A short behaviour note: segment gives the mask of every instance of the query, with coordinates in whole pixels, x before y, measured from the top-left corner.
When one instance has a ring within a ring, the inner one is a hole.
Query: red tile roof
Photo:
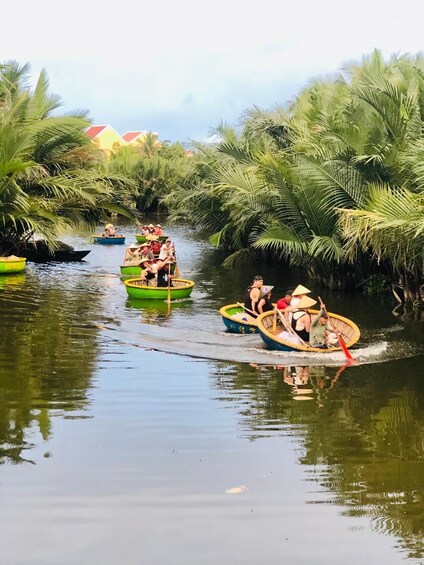
[[[129,131],[122,135],[122,138],[127,142],[131,142],[141,134],[144,133],[141,131]]]
[[[86,133],[87,136],[93,139],[107,127],[106,125],[101,125],[99,126],[92,126],[87,129],[85,133]]]

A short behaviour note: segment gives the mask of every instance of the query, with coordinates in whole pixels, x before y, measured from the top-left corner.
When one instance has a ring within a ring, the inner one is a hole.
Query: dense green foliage
[[[254,108],[244,114],[241,132],[221,124],[215,131],[215,142],[207,146],[197,145],[197,175],[190,191],[178,191],[171,197],[179,206],[173,217],[189,216],[193,222],[214,230],[211,241],[231,251],[228,262],[260,254],[303,267],[310,276],[333,288],[358,287],[375,274],[386,276],[406,302],[422,303],[424,231],[424,135],[424,59],[420,56],[394,57],[386,64],[377,50],[359,65],[347,68],[333,79],[316,81],[302,91],[288,108],[277,107],[270,111]]]
[[[179,143],[170,144],[166,141],[160,142],[155,134],[149,132],[146,136],[142,137],[137,144],[129,146],[123,146],[113,153],[107,165],[107,170],[114,174],[123,174],[132,179],[135,188],[132,195],[133,203],[139,212],[145,213],[168,212],[169,204],[166,200],[167,195],[172,191],[184,185],[185,179],[191,177],[191,161],[183,146]]]
[[[189,219],[192,224],[212,231],[211,241],[229,252],[227,263],[261,257],[303,268],[307,275],[332,288],[366,288],[373,293],[391,287],[398,299],[411,304],[423,304],[424,249],[424,57],[396,56],[386,63],[377,50],[358,65],[350,65],[334,78],[312,82],[290,105],[266,111],[255,107],[245,112],[240,130],[221,124],[213,131],[212,143],[194,143],[190,153],[181,144],[158,140],[157,135],[149,133],[135,145],[119,147],[108,161],[83,134],[89,123],[83,111],[64,116],[52,115],[59,105],[59,98],[48,94],[48,78],[43,71],[32,93],[28,86],[28,67],[11,63],[0,68],[0,248],[7,252],[36,234],[47,239],[53,247],[62,228],[96,222],[107,212],[138,213],[171,212],[171,219]],[[379,280],[389,281],[383,285],[366,283]]]

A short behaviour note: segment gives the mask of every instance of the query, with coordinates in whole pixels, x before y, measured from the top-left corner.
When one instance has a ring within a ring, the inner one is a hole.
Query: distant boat
[[[117,244],[121,245],[125,244],[125,236],[121,235],[113,236],[108,236],[108,237],[100,235],[96,235],[92,238],[94,243],[104,244],[111,245]]]
[[[229,304],[220,308],[220,313],[228,332],[240,334],[246,334],[259,333],[255,319],[247,314],[242,306],[235,304]]]
[[[151,285],[147,285],[139,278],[134,278],[124,281],[124,282],[128,295],[132,298],[165,300],[170,296],[171,300],[186,298],[190,296],[195,284],[194,281],[183,279],[173,279],[173,286],[167,287],[159,287]]]
[[[62,242],[58,242],[59,246],[56,250],[50,250],[45,240],[37,240],[32,242],[27,243],[26,247],[21,249],[21,254],[26,257],[30,261],[40,263],[44,263],[52,261],[63,262],[69,262],[80,261],[89,254],[91,250],[76,250],[71,246]]]
[[[279,335],[285,330],[279,316],[275,317],[274,311],[270,311],[262,314],[256,320],[257,326],[262,339],[269,349],[280,351],[295,351],[310,352],[329,353],[342,350],[342,347],[338,344],[325,349],[315,347],[311,347],[307,344],[296,343]],[[328,314],[330,323],[335,329],[339,331],[347,348],[355,344],[360,339],[360,331],[358,327],[355,323],[348,319],[339,315],[329,312]],[[320,312],[317,310],[307,310],[313,317]]]
[[[26,264],[26,257],[19,257],[12,255],[5,257],[0,257],[0,275],[6,275],[10,274],[19,273],[25,270]]]

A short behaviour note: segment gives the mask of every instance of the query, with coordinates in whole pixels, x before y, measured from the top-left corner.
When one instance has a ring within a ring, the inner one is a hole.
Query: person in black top
[[[158,261],[157,266],[157,286],[162,287],[173,286],[172,282],[172,278],[171,269],[174,262],[173,257],[169,257],[166,261]]]
[[[255,275],[251,283],[246,290],[244,304],[245,309],[247,313],[256,318],[259,314],[257,307],[260,299],[260,290],[263,284],[263,277],[260,275]]]
[[[271,292],[274,287],[272,286],[267,286],[263,285],[260,290],[260,299],[258,303],[257,309],[260,314],[265,312],[274,310],[274,307],[271,301]]]

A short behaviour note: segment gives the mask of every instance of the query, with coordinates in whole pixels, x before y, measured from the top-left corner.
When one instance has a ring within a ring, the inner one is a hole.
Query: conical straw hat
[[[303,294],[307,294],[311,292],[311,291],[302,285],[298,285],[292,293],[292,296],[295,296]]]
[[[271,292],[274,287],[275,286],[262,286],[260,290],[260,296],[261,298],[265,296],[270,292]]]
[[[296,307],[296,308],[301,309],[306,309],[310,308],[317,303],[317,301],[307,296],[303,296],[300,300]]]

